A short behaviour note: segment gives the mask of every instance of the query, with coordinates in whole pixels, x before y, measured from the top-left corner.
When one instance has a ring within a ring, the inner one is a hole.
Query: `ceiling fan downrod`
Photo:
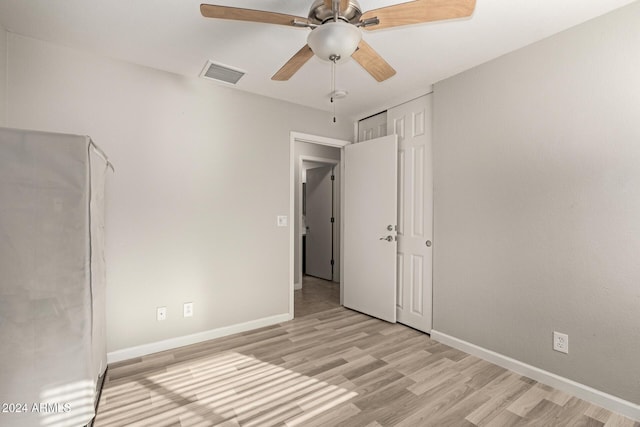
[[[334,22],[337,22],[339,18],[340,10],[340,0],[333,0],[332,2],[332,6]]]

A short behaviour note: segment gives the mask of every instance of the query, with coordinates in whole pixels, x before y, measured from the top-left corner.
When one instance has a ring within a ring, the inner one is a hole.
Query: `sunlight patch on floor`
[[[177,364],[162,371],[142,376],[133,384],[113,385],[102,393],[106,402],[123,400],[113,408],[100,412],[95,426],[141,425],[162,425],[163,421],[179,418],[181,425],[224,425],[261,426],[283,424],[290,426],[302,425],[311,418],[355,397],[358,393],[301,374],[294,371],[235,352],[228,352],[204,358],[198,362],[190,362],[186,365]]]

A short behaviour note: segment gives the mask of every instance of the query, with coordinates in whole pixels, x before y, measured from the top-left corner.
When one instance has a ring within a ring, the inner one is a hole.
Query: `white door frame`
[[[295,216],[295,166],[296,162],[294,149],[297,141],[342,148],[352,142],[343,140],[314,135],[291,131],[290,134],[290,183],[289,218],[293,220],[289,223],[289,286],[290,290],[289,307],[289,314],[290,318],[294,318],[294,285],[295,279],[294,275],[295,257],[295,252],[294,248],[295,240],[295,221],[299,221]],[[340,247],[341,265],[344,265],[342,258],[343,254],[342,240],[343,230],[343,223],[341,220],[340,227]],[[340,179],[340,198],[342,198],[344,180]],[[342,210],[344,205],[341,200],[340,214],[343,218]],[[343,165],[340,161],[341,176],[343,176]],[[342,302],[342,288],[341,290],[341,304]]]

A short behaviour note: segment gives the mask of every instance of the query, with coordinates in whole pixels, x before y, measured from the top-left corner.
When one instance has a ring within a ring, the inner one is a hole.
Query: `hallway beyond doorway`
[[[294,318],[296,318],[320,312],[340,306],[340,284],[310,276],[304,275],[302,289],[294,291]]]

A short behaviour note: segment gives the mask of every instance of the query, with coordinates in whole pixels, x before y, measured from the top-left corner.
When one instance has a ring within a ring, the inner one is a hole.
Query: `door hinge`
[[[334,266],[334,260],[333,259],[330,261],[332,266]]]
[[[331,175],[331,180],[334,181],[335,179],[335,175]]]
[[[335,218],[333,217],[331,217],[331,223],[334,223],[335,222]]]

